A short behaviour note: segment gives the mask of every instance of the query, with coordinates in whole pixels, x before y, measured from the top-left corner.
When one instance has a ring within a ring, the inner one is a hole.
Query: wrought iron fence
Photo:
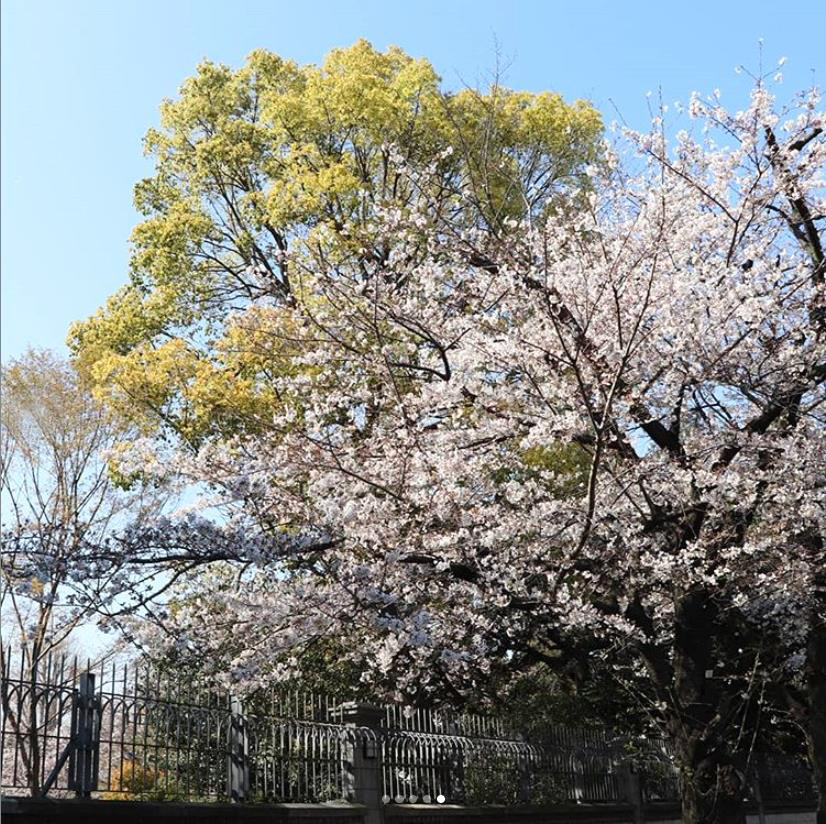
[[[507,725],[503,719],[476,714],[453,712],[439,709],[403,706],[396,704],[387,704],[383,706],[384,714],[383,725],[386,729],[417,733],[505,739],[513,738],[517,733]]]
[[[535,804],[616,802],[626,800],[626,759],[609,748],[550,748],[515,740],[404,732],[387,733],[383,740],[384,783],[387,801],[405,802],[450,800],[478,805],[531,803]]]
[[[358,797],[357,772],[376,772],[377,789],[386,803],[595,803],[628,801],[635,781],[643,800],[676,800],[679,786],[667,743],[653,738],[629,748],[627,740],[604,728],[554,727],[545,730],[541,739],[525,741],[499,718],[390,705],[372,709],[367,722],[336,696],[275,688],[242,703],[227,692],[177,672],[141,664],[102,662],[92,666],[64,656],[49,656],[32,664],[23,653],[2,649],[0,776],[5,793],[91,796],[106,799],[315,802]],[[754,760],[755,796],[767,801],[811,798],[811,780],[798,759],[763,755]]]
[[[279,801],[329,800],[343,797],[341,770],[343,748],[355,735],[351,728],[313,719],[335,714],[335,707],[327,697],[277,692],[259,699],[253,712],[244,713],[239,702],[226,692],[151,666],[103,662],[94,667],[67,656],[48,656],[33,666],[24,653],[14,656],[6,649],[0,694],[3,716],[0,724],[1,778],[5,792],[97,795],[104,798],[205,801],[238,798]],[[76,779],[76,767],[90,752],[95,760],[84,769],[94,777]],[[78,729],[77,710],[89,703],[86,728]]]

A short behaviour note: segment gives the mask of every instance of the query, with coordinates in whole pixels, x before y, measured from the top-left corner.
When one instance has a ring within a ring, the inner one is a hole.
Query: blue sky
[[[392,44],[431,60],[449,88],[483,82],[496,62],[497,45],[506,69],[505,85],[528,90],[554,89],[568,98],[588,97],[611,121],[617,108],[632,126],[646,126],[646,91],[662,88],[665,101],[686,100],[690,92],[721,88],[726,102],[738,107],[747,91],[747,80],[733,71],[736,64],[757,67],[761,37],[766,67],[787,56],[784,87],[789,91],[817,82],[826,86],[826,0],[802,0],[785,12],[777,2],[734,0],[687,2],[520,0],[505,2],[454,0],[268,0],[73,0],[2,0],[2,358],[14,357],[30,345],[62,349],[68,323],[91,314],[127,278],[128,236],[137,219],[131,204],[133,184],[152,170],[140,151],[143,132],[157,122],[158,104],[175,91],[203,57],[238,67],[252,49],[263,47],[300,62],[319,62],[327,51],[365,37],[380,49]]]

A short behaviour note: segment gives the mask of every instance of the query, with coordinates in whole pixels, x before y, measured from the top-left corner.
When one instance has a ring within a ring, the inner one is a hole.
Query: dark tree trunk
[[[742,773],[730,759],[721,759],[715,754],[705,757],[702,753],[704,746],[697,746],[697,742],[685,741],[683,747],[678,747],[678,759],[680,763],[681,805],[683,824],[745,824],[746,816],[742,800],[743,790]]]
[[[808,754],[813,770],[815,789],[818,795],[818,824],[826,824],[826,627],[816,614],[808,642],[805,670],[808,704],[806,734]]]
[[[667,710],[669,731],[675,747],[680,773],[683,824],[745,824],[743,774],[726,745],[726,727],[721,718],[725,713],[723,695],[712,674],[716,618],[713,602],[706,591],[699,588],[680,595],[675,608],[675,629],[673,655],[673,705]]]

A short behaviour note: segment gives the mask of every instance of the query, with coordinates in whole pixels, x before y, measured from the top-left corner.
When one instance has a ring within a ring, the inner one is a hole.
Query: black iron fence
[[[632,755],[626,739],[603,728],[558,727],[548,730],[542,741],[525,741],[500,719],[400,706],[367,707],[322,694],[274,689],[244,701],[177,671],[140,664],[101,663],[94,667],[63,656],[50,656],[32,664],[24,654],[4,649],[1,694],[3,716],[0,725],[0,776],[5,794],[186,801],[316,801],[380,799],[384,804],[402,802],[492,804],[617,803],[677,800],[679,789],[672,758],[664,740],[637,741]],[[802,800],[812,797],[811,779],[803,762],[787,756],[758,754],[754,760],[754,795],[764,802]]]

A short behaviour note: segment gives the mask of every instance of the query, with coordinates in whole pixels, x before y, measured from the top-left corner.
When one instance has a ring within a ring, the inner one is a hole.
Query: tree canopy
[[[234,160],[215,166],[207,116],[199,111],[195,138],[149,137],[159,149],[159,175],[138,194],[162,186],[151,217],[136,231],[134,282],[104,313],[74,331],[78,359],[112,402],[150,410],[186,448],[153,440],[119,461],[125,474],[153,466],[206,484],[227,515],[221,523],[193,517],[129,530],[105,556],[109,562],[186,573],[199,566],[228,563],[239,571],[234,584],[179,605],[164,629],[200,652],[236,650],[231,677],[252,685],[272,676],[271,661],[318,638],[343,637],[359,626],[359,655],[412,696],[446,689],[458,697],[539,662],[550,669],[594,659],[625,681],[675,748],[686,822],[740,821],[752,732],[763,717],[762,685],[778,681],[806,730],[819,788],[826,798],[826,521],[826,334],[824,237],[824,118],[813,90],[780,107],[759,77],[746,107],[729,113],[717,97],[693,98],[688,113],[702,128],[668,141],[661,116],[646,135],[627,131],[623,153],[596,150],[598,120],[588,108],[509,92],[438,94],[422,81],[397,110],[376,92],[378,132],[359,128],[359,109],[322,102],[308,142],[268,143],[266,179],[249,187]],[[315,85],[341,81],[342,100],[426,69],[395,52],[382,56],[361,44],[333,55],[322,70],[286,71],[313,102]],[[293,115],[280,85],[270,99],[279,115],[241,95],[276,133]],[[343,82],[352,59],[392,66],[384,74],[361,66],[365,84]],[[196,98],[210,113],[224,97],[212,91]],[[166,113],[188,112],[190,85]],[[348,125],[331,143],[317,137],[339,121]],[[549,123],[558,123],[565,150],[560,159]]]
[[[393,252],[375,219],[379,210],[408,212],[416,199],[426,195],[434,211],[456,232],[473,226],[496,237],[512,219],[540,218],[587,186],[586,166],[595,160],[601,133],[600,115],[585,102],[567,104],[556,94],[515,92],[495,84],[487,91],[445,92],[431,64],[393,48],[382,54],[362,40],[349,48],[332,51],[321,66],[300,66],[265,51],[254,52],[240,71],[207,62],[182,87],[178,98],[163,103],[160,128],[147,132],[145,149],[155,160],[155,174],[135,186],[135,204],[146,219],[133,231],[131,280],[96,316],[74,327],[69,337],[79,364],[100,393],[147,428],[164,426],[194,445],[211,436],[258,429],[284,400],[278,396],[277,379],[294,368],[291,346],[268,336],[266,325],[288,323],[274,308],[308,300],[303,270],[321,253],[330,267],[358,268],[366,276],[385,265]],[[434,170],[426,192],[418,192],[391,157]],[[255,306],[261,323],[253,346],[244,327],[233,322],[234,313]],[[321,295],[312,296],[321,312],[336,306]],[[421,257],[428,241],[423,233],[418,249],[407,252]]]

